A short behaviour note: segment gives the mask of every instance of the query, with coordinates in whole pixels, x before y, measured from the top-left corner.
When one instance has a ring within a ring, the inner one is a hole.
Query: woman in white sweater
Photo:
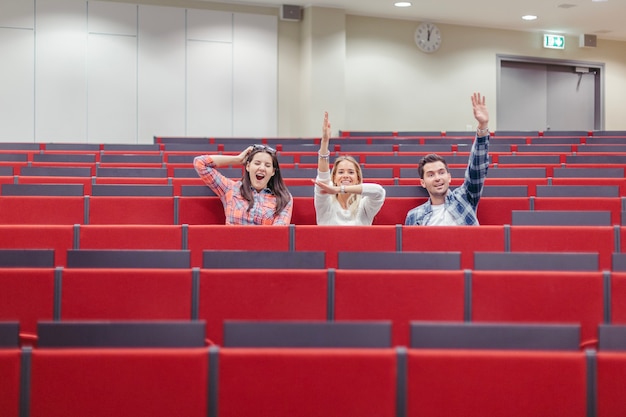
[[[318,225],[371,225],[375,216],[381,208],[385,199],[385,189],[377,183],[363,183],[362,171],[360,166],[356,160],[349,156],[341,156],[336,159],[331,173],[329,163],[330,153],[328,147],[331,132],[331,128],[327,112],[325,112],[320,147],[318,154],[318,173],[315,182],[315,191],[314,200]]]

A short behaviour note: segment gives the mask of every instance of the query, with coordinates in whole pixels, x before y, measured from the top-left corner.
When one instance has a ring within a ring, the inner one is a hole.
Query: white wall
[[[115,113],[121,124],[110,131],[92,129],[87,116],[87,85],[94,75],[86,73],[86,52],[82,60],[72,51],[60,49],[49,55],[39,50],[46,38],[39,25],[34,29],[34,5],[64,11],[64,25],[73,30],[85,30],[78,35],[64,34],[75,45],[97,36],[87,32],[86,20],[75,19],[83,0],[0,0],[0,51],[4,59],[0,71],[0,141],[80,141],[95,140],[101,141],[122,140],[151,141],[151,135],[319,137],[323,109],[331,111],[332,130],[463,130],[474,123],[469,104],[471,92],[480,91],[486,95],[491,112],[491,128],[496,129],[497,54],[603,63],[605,67],[605,129],[626,131],[626,43],[599,39],[597,48],[578,48],[578,38],[568,37],[565,51],[541,49],[541,34],[439,24],[443,37],[441,50],[431,55],[419,52],[412,37],[419,22],[346,15],[344,11],[322,8],[306,8],[303,22],[278,21],[279,8],[243,6],[192,0],[114,0],[106,3],[124,10],[139,3],[135,65],[117,69],[126,75],[136,69],[136,84],[125,81],[126,89],[136,89],[136,99],[125,104],[125,114]],[[239,23],[251,37],[241,43],[251,58],[247,62],[230,41],[190,38],[186,32],[188,20],[207,14],[230,16],[233,31]],[[130,54],[132,39],[117,40],[110,46]],[[134,134],[124,118],[134,114]],[[53,61],[55,55],[72,64],[64,66]]]
[[[0,141],[108,143],[151,143],[154,136],[224,136],[277,136],[277,16],[145,5],[127,2],[72,0],[0,0],[0,51],[4,59],[0,78]]]

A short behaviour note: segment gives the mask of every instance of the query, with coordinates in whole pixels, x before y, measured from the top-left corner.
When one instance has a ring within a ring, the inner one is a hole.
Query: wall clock
[[[440,29],[436,25],[432,23],[425,22],[420,24],[417,28],[415,32],[414,37],[416,44],[420,50],[427,53],[431,53],[437,51],[441,45],[442,40],[441,33]]]

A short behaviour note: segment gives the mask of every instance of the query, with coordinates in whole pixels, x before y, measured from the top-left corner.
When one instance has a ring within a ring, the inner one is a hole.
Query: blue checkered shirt
[[[489,135],[482,137],[477,137],[474,142],[470,153],[468,165],[465,172],[464,182],[461,186],[453,190],[449,190],[446,195],[444,204],[446,209],[451,215],[457,225],[479,225],[476,213],[487,173],[489,164],[488,146],[489,142]],[[405,221],[405,225],[428,225],[432,214],[432,206],[429,198],[427,202],[409,211]]]

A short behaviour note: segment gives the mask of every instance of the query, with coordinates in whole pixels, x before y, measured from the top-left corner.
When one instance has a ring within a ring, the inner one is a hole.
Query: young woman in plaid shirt
[[[291,220],[293,205],[293,199],[282,178],[276,152],[273,148],[263,145],[254,145],[247,148],[238,155],[204,155],[194,158],[194,167],[201,178],[221,200],[224,207],[227,225],[288,225]],[[216,168],[236,164],[242,164],[245,168],[244,174],[240,180],[232,180],[221,174]]]

